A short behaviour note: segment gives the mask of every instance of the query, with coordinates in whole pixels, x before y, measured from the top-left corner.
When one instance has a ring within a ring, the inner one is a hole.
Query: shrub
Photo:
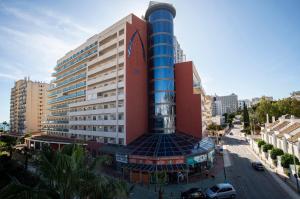
[[[265,152],[269,152],[267,151],[273,149],[273,145],[271,144],[267,144],[263,145],[263,151]]]
[[[289,168],[289,165],[294,163],[293,156],[293,155],[286,153],[285,154],[281,156],[281,166],[285,168]],[[295,157],[295,161],[297,165],[299,165],[299,161],[297,157]]]
[[[261,148],[261,146],[265,145],[267,143],[265,142],[266,141],[260,140],[258,142],[258,147]]]
[[[270,156],[271,154],[271,159],[276,160],[278,155],[279,156],[280,156],[284,154],[283,150],[277,148],[273,148],[271,151]]]

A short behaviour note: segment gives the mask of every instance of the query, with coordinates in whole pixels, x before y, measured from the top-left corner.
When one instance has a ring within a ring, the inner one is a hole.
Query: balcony
[[[70,112],[67,114],[70,116],[79,116],[90,115],[94,115],[108,113],[117,113],[117,108],[107,108],[109,109],[104,109],[88,110],[84,111]],[[124,107],[120,107],[122,108],[118,108],[118,112],[121,113],[119,112],[124,112]]]
[[[107,74],[107,73],[100,76],[95,77],[92,79],[88,79],[87,81],[87,85],[90,85],[103,81],[117,77],[117,74],[119,75],[118,76],[124,75],[124,70],[119,70],[118,73],[116,72],[117,71],[113,72]]]
[[[92,100],[85,101],[69,104],[69,107],[75,107],[89,105],[101,103],[116,101],[117,99],[122,100],[124,99],[124,94],[119,94],[121,95],[116,96],[118,95],[106,97],[100,97],[96,99]]]
[[[63,71],[64,71],[69,68],[82,61],[94,55],[96,55],[97,51],[97,49],[94,50],[86,54],[81,56],[74,61],[72,62],[70,62],[65,65],[61,68],[60,68],[54,73],[52,73],[52,76],[56,76],[57,75]]]
[[[86,78],[86,73],[81,73],[83,74],[80,74],[76,76],[74,76],[71,78],[59,83],[55,86],[48,89],[48,91],[50,91],[56,89],[60,87],[68,84],[72,82],[74,82],[80,79],[85,78]]]
[[[119,121],[115,120],[76,120],[78,121],[73,120],[71,121],[70,119],[69,124],[72,125],[95,125],[93,126],[98,125],[124,125],[124,120],[117,120]]]
[[[83,96],[85,96],[85,91],[81,91],[68,95],[63,96],[53,99],[49,100],[48,103],[49,104],[56,103],[62,101],[71,99]]]
[[[93,42],[95,43],[91,44],[75,54],[74,54],[71,56],[67,58],[62,61],[59,61],[61,62],[57,64],[55,68],[56,68],[63,65],[64,64],[73,59],[77,57],[77,56],[82,54],[88,50],[93,48],[93,47],[97,46],[98,43],[97,42]]]
[[[115,83],[111,84],[110,84],[106,86],[101,86],[87,90],[87,95],[100,92],[103,92],[115,89],[117,88],[117,84]],[[124,82],[119,82],[118,84],[118,88],[123,88],[124,86]]]
[[[125,138],[125,133],[112,132],[96,131],[79,130],[73,130],[71,128],[69,132],[72,134],[84,135],[97,136],[106,137],[117,138],[115,137],[121,138]]]

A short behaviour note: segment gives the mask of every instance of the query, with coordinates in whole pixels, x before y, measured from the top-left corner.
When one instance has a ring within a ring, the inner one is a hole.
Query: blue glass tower
[[[174,57],[173,40],[174,36],[173,31],[173,19],[176,14],[176,10],[172,5],[165,3],[156,3],[150,2],[150,5],[146,12],[145,18],[149,23],[149,33],[148,37],[149,49],[149,72],[150,76],[149,80],[150,88],[150,128],[152,133],[160,133],[164,134],[175,133],[175,95],[174,72]]]

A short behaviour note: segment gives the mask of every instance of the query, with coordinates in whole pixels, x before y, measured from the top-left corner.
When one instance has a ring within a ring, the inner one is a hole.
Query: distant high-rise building
[[[24,80],[20,80],[16,81],[14,86],[11,90],[10,111],[10,129],[11,133],[23,134],[29,132],[42,132],[42,123],[46,120],[47,110],[47,95],[46,95],[49,84],[41,82],[35,82],[28,79],[30,78],[25,78]]]
[[[229,114],[237,111],[238,109],[238,96],[235,94],[230,94],[232,95],[224,96],[217,96],[217,95],[213,97],[213,116],[220,115],[224,115],[222,114],[228,113]]]

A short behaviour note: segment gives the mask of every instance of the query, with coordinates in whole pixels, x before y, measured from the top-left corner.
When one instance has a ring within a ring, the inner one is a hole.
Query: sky
[[[276,99],[288,97],[292,91],[300,90],[300,0],[294,0],[204,0],[169,0],[164,2],[172,3],[175,7],[177,12],[174,22],[175,34],[182,48],[187,56],[187,60],[192,60],[197,68],[202,80],[203,86],[207,94],[227,95],[235,92],[242,99],[249,99],[263,95],[272,96]],[[10,91],[14,84],[14,81],[29,76],[31,80],[50,82],[52,73],[57,60],[95,34],[100,32],[114,23],[131,13],[141,17],[146,11],[149,1],[143,0],[87,0],[83,1],[71,0],[62,0],[58,1],[48,0],[0,0],[0,121],[9,121]]]

